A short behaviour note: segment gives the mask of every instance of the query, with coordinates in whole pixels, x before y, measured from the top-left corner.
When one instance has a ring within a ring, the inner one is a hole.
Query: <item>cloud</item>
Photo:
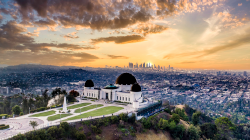
[[[71,32],[73,33],[67,33],[69,34],[62,36],[67,40],[76,39],[80,37],[75,34],[78,32]]]
[[[238,6],[242,6],[242,3],[238,3]]]
[[[155,16],[155,12],[157,9],[157,15],[159,16],[164,15],[164,17],[171,15],[176,11],[176,0],[159,0],[155,1],[149,0],[138,1],[138,0],[133,1],[129,0],[116,1],[110,0],[105,1],[97,0],[74,0],[70,1],[66,0],[14,0],[17,2],[19,11],[21,14],[24,20],[33,19],[35,14],[32,13],[35,11],[39,14],[37,15],[44,18],[48,17],[59,23],[66,28],[72,27],[79,28],[89,28],[97,30],[108,29],[117,29],[122,28],[139,23],[143,23],[147,22]]]
[[[242,46],[246,44],[250,44],[250,33],[239,36],[233,38],[237,38],[233,40],[228,43],[223,45],[219,45],[209,49],[207,49],[200,51],[187,52],[183,53],[175,54],[176,53],[166,55],[165,54],[164,59],[172,59],[178,57],[190,57],[199,58],[214,54],[219,52],[227,50],[231,50]],[[246,30],[249,31],[250,31],[250,29]]]
[[[132,32],[139,33],[139,34],[143,34],[145,36],[149,34],[155,34],[160,33],[168,29],[169,28],[161,25],[151,24],[141,24],[137,26],[137,29],[132,29]]]
[[[37,52],[44,51],[51,51],[49,47],[53,47],[68,50],[82,50],[87,49],[87,50],[96,48],[95,47],[83,46],[74,44],[62,43],[57,44],[51,43],[35,43],[34,38],[30,37],[33,36],[37,36],[38,33],[36,32],[31,33],[29,32],[26,34],[22,34],[28,30],[22,26],[18,24],[14,21],[10,21],[0,26],[0,52],[8,51],[12,50],[27,51]]]
[[[123,56],[111,55],[107,55],[109,58],[114,59],[128,59],[130,57]]]
[[[81,53],[63,52],[53,51],[45,53],[36,53],[28,52],[12,51],[8,51],[2,54],[1,53],[0,62],[2,64],[15,65],[19,64],[30,63],[36,63],[50,65],[78,65],[80,62],[80,64],[83,62],[92,62],[100,58],[94,55],[82,52]]]
[[[116,44],[122,44],[133,43],[138,42],[145,41],[145,38],[139,35],[128,35],[126,36],[118,36],[104,37],[95,39],[91,39],[92,43],[92,44],[96,44],[104,42],[114,42]]]

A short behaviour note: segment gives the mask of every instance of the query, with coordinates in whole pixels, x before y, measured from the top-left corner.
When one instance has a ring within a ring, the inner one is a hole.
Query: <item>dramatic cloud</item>
[[[30,36],[36,36],[37,34],[36,32],[32,33],[28,32],[29,33],[25,34],[22,33],[27,31],[26,28],[25,28],[18,24],[14,21],[11,21],[7,23],[0,26],[0,51],[1,52],[9,50],[30,51],[34,52],[45,51],[50,51],[50,47],[52,47],[69,50],[76,50],[93,49],[93,47],[76,45],[77,44],[58,43],[60,44],[48,43],[35,43],[33,38]]]
[[[34,14],[30,14],[35,10],[39,16],[44,17],[48,16],[67,28],[72,27],[87,27],[93,29],[99,30],[104,29],[115,29],[124,28],[128,26],[133,25],[137,23],[142,23],[147,22],[152,19],[156,12],[159,16],[163,15],[164,17],[172,14],[176,11],[175,4],[176,4],[175,0],[163,0],[151,1],[147,0],[140,2],[136,0],[134,1],[129,0],[115,1],[109,0],[105,1],[97,0],[74,0],[70,1],[66,0],[36,0],[38,1],[30,0],[15,0],[19,6],[19,10],[24,19],[24,20],[33,18]],[[144,4],[150,4],[147,6]],[[156,10],[156,6],[158,10]]]
[[[95,44],[101,43],[104,42],[113,42],[117,44],[122,44],[131,43],[140,42],[145,40],[145,38],[139,35],[129,35],[127,36],[116,36],[106,37],[95,39],[91,39],[92,43]]]
[[[161,25],[147,24],[144,25],[142,24],[138,26],[137,25],[137,29],[133,29],[132,32],[139,33],[139,34],[143,34],[145,36],[149,34],[155,34],[160,33],[168,29],[169,28]]]
[[[111,55],[107,55],[109,58],[114,59],[128,59],[130,57],[123,56]]]

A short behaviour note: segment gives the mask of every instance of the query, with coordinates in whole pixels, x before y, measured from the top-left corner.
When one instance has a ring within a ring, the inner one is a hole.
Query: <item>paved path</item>
[[[24,132],[29,131],[33,129],[29,124],[30,121],[37,121],[40,127],[41,126],[49,126],[52,124],[58,124],[56,123],[60,122],[60,119],[53,121],[49,121],[46,119],[50,116],[54,116],[56,114],[60,114],[59,111],[60,108],[53,108],[55,109],[51,109],[44,111],[34,113],[25,115],[20,117],[14,118],[4,119],[0,119],[0,124],[5,124],[10,125],[10,128],[6,130],[0,130],[0,139],[5,138],[9,136],[15,135],[21,132]],[[103,104],[103,106],[88,110],[84,112],[81,112],[81,114],[85,113],[90,112],[97,109],[109,106],[114,106],[121,107],[125,108],[113,114],[119,114],[125,112],[129,112],[133,111],[133,108],[131,104],[127,105],[128,106],[121,105],[114,103],[110,104],[106,103],[102,100],[97,101],[95,102],[88,100],[79,100],[80,102],[70,105],[68,106],[70,106],[82,103],[91,103],[90,105],[84,106],[78,108],[72,109],[70,109],[72,115],[62,118],[61,121],[62,121],[72,117],[80,115],[80,113],[74,113],[77,109],[85,107],[92,105],[99,104]],[[55,114],[43,117],[30,117],[30,116],[44,112],[50,111],[52,110],[56,111]],[[89,118],[85,118],[84,120],[91,119]],[[101,117],[99,116],[95,117],[92,118],[94,118]],[[73,121],[69,121],[67,122],[71,122]]]
[[[0,124],[5,124],[10,126],[10,128],[5,130],[0,130],[0,139],[6,137],[11,136],[18,133],[34,129],[29,125],[30,120],[31,121],[37,121],[37,122],[39,125],[44,123],[41,119],[33,118],[11,118],[9,119],[0,119]]]

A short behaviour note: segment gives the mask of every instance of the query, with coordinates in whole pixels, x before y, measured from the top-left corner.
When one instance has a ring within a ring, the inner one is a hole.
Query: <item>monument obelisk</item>
[[[67,111],[66,96],[65,94],[64,97],[63,110],[62,111],[66,113]]]

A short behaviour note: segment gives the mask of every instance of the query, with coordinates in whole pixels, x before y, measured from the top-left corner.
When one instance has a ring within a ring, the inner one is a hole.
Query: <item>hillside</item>
[[[143,118],[136,122],[134,113],[130,118],[127,114],[120,114],[119,116],[115,116],[73,123],[69,124],[66,122],[62,122],[59,126],[55,126],[44,129],[31,132],[24,135],[18,135],[11,139],[16,140],[21,140],[28,139],[26,140],[39,139],[66,139],[73,140],[71,139],[82,140],[88,139],[95,140],[159,140],[164,139],[168,140],[181,139],[185,140],[214,139],[230,139],[234,138],[238,139],[240,138],[245,139],[249,138],[249,134],[250,126],[246,125],[242,126],[233,125],[228,118],[222,117],[215,120],[209,119],[196,110],[191,108],[187,106],[168,106],[165,110],[159,113],[154,115],[147,118]],[[194,112],[190,115],[190,112]],[[177,108],[179,107],[183,109]]]

